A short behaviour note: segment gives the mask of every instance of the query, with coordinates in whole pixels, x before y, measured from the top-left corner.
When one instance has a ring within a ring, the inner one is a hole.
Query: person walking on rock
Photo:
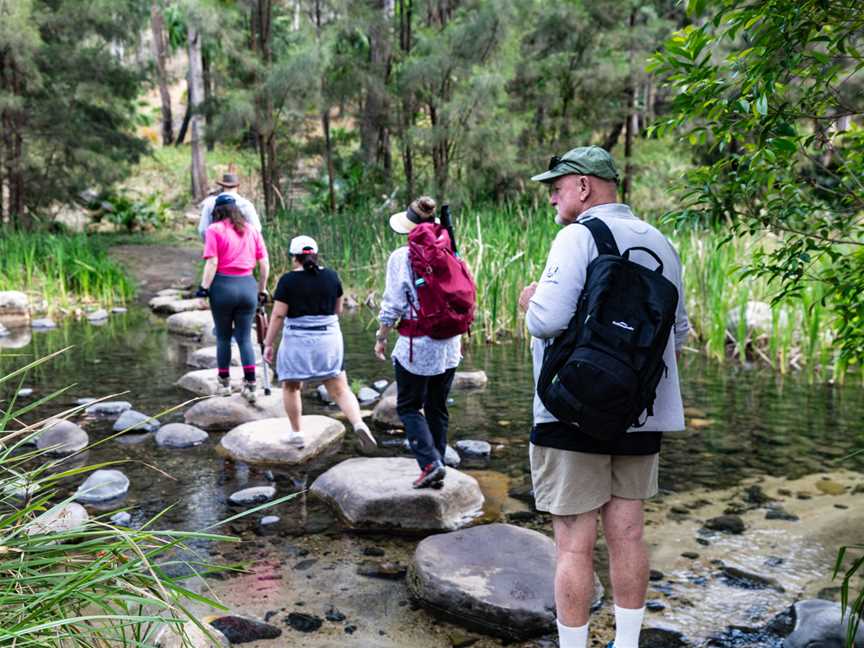
[[[216,200],[221,196],[231,196],[244,220],[258,232],[262,232],[262,226],[256,210],[253,204],[238,193],[239,185],[239,177],[234,173],[225,173],[221,180],[216,181],[222,190],[211,195],[204,199],[201,204],[201,214],[198,229],[199,234],[204,241],[207,228],[213,221],[213,212]]]
[[[583,429],[555,419],[535,391],[530,450],[530,463],[537,510],[551,513],[557,553],[555,592],[560,648],[585,648],[588,642],[589,611],[593,593],[593,552],[600,519],[609,553],[610,578],[614,597],[616,631],[613,648],[637,648],[643,615],[649,572],[648,555],[643,536],[643,502],[658,491],[658,459],[663,433],[685,429],[676,358],[690,329],[684,303],[681,263],[672,245],[657,229],[635,216],[628,205],[616,202],[618,174],[611,156],[598,146],[574,148],[561,157],[553,157],[547,171],[531,178],[548,185],[556,223],[563,226],[554,240],[541,279],[523,289],[519,300],[532,341],[535,385],[542,371],[545,351],[556,337],[568,330],[587,282],[589,263],[599,256],[594,231],[610,232],[614,242],[598,238],[606,255],[625,249],[624,260],[632,251],[635,263],[660,272],[672,305],[677,288],[677,312],[673,305],[669,331],[657,346],[666,370],[661,375],[653,404],[639,418],[640,427],[631,427],[606,440],[589,436]],[[623,348],[634,349],[641,343],[640,331],[625,321],[592,322],[588,329],[612,336]],[[585,399],[597,388],[596,381],[587,381],[569,392]]]
[[[425,299],[433,300],[436,296],[429,293],[430,283],[414,269],[408,245],[397,249],[390,255],[387,266],[386,285],[378,318],[380,325],[376,333],[375,354],[380,360],[386,360],[388,334],[397,324],[400,335],[391,354],[397,386],[397,413],[404,425],[409,443],[420,468],[420,474],[413,483],[414,488],[441,487],[446,474],[444,463],[449,420],[447,401],[457,367],[461,360],[461,333],[467,328],[456,328],[456,333],[432,335],[424,329],[422,314]],[[428,197],[421,197],[410,203],[406,210],[390,216],[390,227],[399,234],[409,234],[421,225],[428,231],[416,231],[439,238],[446,236],[435,222],[436,201]],[[447,237],[448,248],[452,248],[452,241]]]
[[[261,296],[265,295],[269,272],[268,254],[260,232],[246,223],[233,197],[224,193],[214,200],[213,223],[206,229],[203,257],[206,261],[197,297],[208,297],[215,325],[217,344],[217,366],[220,395],[227,396],[231,395],[230,374],[232,335],[238,344],[244,373],[242,396],[251,403],[256,401],[255,354],[251,339],[251,329],[256,307]],[[259,270],[257,283],[253,274],[256,264]]]
[[[279,279],[274,296],[274,305],[265,341],[264,358],[266,362],[273,363],[275,338],[282,334],[276,359],[276,369],[278,380],[282,381],[284,405],[292,428],[291,443],[303,447],[301,390],[305,381],[323,381],[328,392],[352,425],[364,451],[369,452],[377,446],[374,437],[362,419],[358,402],[349,385],[344,367],[344,345],[338,318],[343,309],[343,290],[338,274],[333,270],[319,266],[317,243],[309,236],[298,236],[290,241],[289,252],[293,258],[293,268]]]

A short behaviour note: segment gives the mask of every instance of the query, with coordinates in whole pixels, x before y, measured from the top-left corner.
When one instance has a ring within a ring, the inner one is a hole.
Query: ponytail
[[[305,272],[315,275],[319,272],[320,268],[318,264],[318,253],[309,252],[302,254],[294,255],[295,260],[303,266]]]

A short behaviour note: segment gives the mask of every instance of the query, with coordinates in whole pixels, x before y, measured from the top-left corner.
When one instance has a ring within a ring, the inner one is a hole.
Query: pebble
[[[319,617],[314,615],[296,612],[291,612],[285,620],[285,624],[298,631],[308,633],[318,631],[321,627],[324,621]]]
[[[335,608],[331,607],[325,614],[325,619],[332,622],[338,623],[342,622],[346,619],[345,615]]]
[[[766,511],[765,519],[772,520],[796,521],[800,520],[798,516],[790,513],[781,507],[771,507]]]
[[[131,522],[132,517],[130,513],[126,511],[121,511],[111,516],[110,520],[112,524],[119,526],[128,526]]]
[[[698,553],[694,552],[684,552],[680,555],[687,559],[694,560],[698,559],[700,556]]]
[[[282,630],[268,623],[245,617],[231,615],[227,615],[210,620],[209,624],[224,634],[231,644],[247,643],[264,639],[275,639],[282,635]]]
[[[382,379],[373,383],[373,388],[379,392],[383,392],[389,385],[389,381]]]
[[[365,561],[358,566],[357,571],[359,575],[370,577],[394,580],[404,578],[407,572],[407,568],[400,563],[387,561],[383,562]]]
[[[652,599],[645,602],[645,606],[648,611],[656,612],[664,610],[667,606],[661,601],[656,599]]]
[[[704,528],[715,531],[723,532],[737,535],[743,533],[745,529],[744,521],[737,515],[722,515],[708,520],[705,524]]]
[[[32,395],[34,391],[32,388],[23,388],[17,391],[17,397],[22,398],[26,398]]]

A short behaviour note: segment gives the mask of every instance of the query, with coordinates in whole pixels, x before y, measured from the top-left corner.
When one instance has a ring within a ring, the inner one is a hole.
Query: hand
[[[198,289],[195,294],[196,299],[197,298],[209,298],[210,294],[208,289],[203,287],[204,286],[199,285]]]
[[[537,289],[537,282],[533,282],[524,288],[521,293],[518,302],[519,307],[523,312],[527,312],[530,300],[532,299]]]
[[[265,362],[269,364],[273,364],[274,349],[272,345],[265,345],[263,353],[263,358]]]
[[[263,306],[268,303],[271,299],[269,293],[265,290],[263,290],[258,293],[258,302],[259,306]]]
[[[387,344],[386,341],[376,341],[374,348],[374,352],[376,357],[382,361],[386,361]]]

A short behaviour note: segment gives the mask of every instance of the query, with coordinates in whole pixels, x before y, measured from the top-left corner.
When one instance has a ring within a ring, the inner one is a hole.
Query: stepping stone
[[[241,490],[234,493],[229,496],[229,503],[236,506],[251,506],[263,503],[272,499],[276,493],[275,487],[271,486],[260,486],[258,487],[252,487]]]
[[[198,338],[208,338],[213,339],[212,331],[214,324],[212,313],[208,310],[190,311],[178,313],[169,316],[166,320],[166,325],[169,333],[180,336]]]
[[[200,401],[187,410],[184,417],[186,423],[208,431],[220,431],[229,430],[242,424],[262,419],[286,417],[282,395],[279,391],[274,391],[269,397],[259,392],[257,402],[252,405],[238,394],[230,397],[215,397]]]
[[[428,537],[418,544],[407,578],[408,589],[417,601],[451,621],[477,631],[512,641],[519,641],[547,634],[555,629],[554,575],[555,569],[555,548],[553,540],[540,533],[512,525],[495,523]],[[595,575],[595,591],[592,609],[602,605],[603,589]]]
[[[154,294],[158,297],[164,297],[168,296],[179,299],[187,297],[189,293],[188,291],[177,288],[166,288],[158,291]]]
[[[108,319],[109,313],[104,309],[100,309],[86,314],[86,319],[91,322],[102,322]]]
[[[25,326],[30,323],[29,298],[25,293],[18,291],[0,291],[0,320],[6,325],[13,328]]]
[[[397,397],[397,386],[394,381],[381,395],[380,400],[373,410],[372,419],[374,423],[384,427],[400,429],[404,429],[404,426],[396,411]]]
[[[32,321],[31,324],[31,328],[34,330],[46,330],[58,328],[56,324],[52,319],[48,318],[40,318]]]
[[[118,417],[127,410],[131,409],[132,405],[127,401],[102,401],[89,406],[85,410],[85,414],[89,416],[93,416],[101,418],[114,418]]]
[[[406,532],[427,532],[459,529],[481,514],[484,498],[476,479],[454,469],[448,469],[442,489],[413,489],[412,482],[420,473],[415,460],[408,458],[352,458],[338,464],[319,476],[312,485],[311,491],[328,503],[350,528]]]
[[[157,432],[155,436],[156,444],[161,447],[176,448],[187,448],[196,446],[205,442],[208,438],[208,433],[201,429],[191,425],[180,423],[171,423],[161,427]]]
[[[324,452],[338,448],[345,436],[345,428],[342,423],[329,417],[317,415],[302,416],[304,447],[300,449],[297,445],[287,442],[292,432],[287,418],[271,418],[245,423],[233,429],[223,436],[217,449],[223,455],[233,460],[253,464],[280,465],[296,465],[305,463]]]
[[[454,468],[458,468],[461,463],[461,458],[459,454],[455,449],[448,444],[445,450],[444,462],[446,466],[449,466]],[[409,447],[410,450],[410,444]]]
[[[477,389],[485,387],[488,382],[488,378],[486,374],[483,370],[471,371],[473,372],[461,371],[456,371],[451,389],[459,390],[468,389]]]
[[[119,498],[125,496],[129,487],[129,480],[121,471],[114,469],[100,469],[92,473],[77,490],[74,499],[79,502],[90,503],[99,503]]]
[[[90,518],[86,510],[80,503],[69,502],[54,509],[50,509],[33,520],[27,527],[27,535],[37,535],[53,533],[64,533],[84,526]]]
[[[49,455],[63,456],[79,452],[89,445],[89,436],[81,427],[67,420],[55,420],[48,422],[36,438],[36,445],[39,450],[46,450]]]
[[[199,369],[216,369],[217,365],[217,346],[208,346],[199,349],[188,355],[186,364]],[[232,366],[241,366],[241,362],[239,348],[236,344],[232,344],[231,363]],[[260,367],[261,357],[260,345],[254,343],[255,358],[256,362]]]
[[[207,634],[192,622],[188,621],[183,624],[185,639],[181,635],[176,624],[164,625],[157,631],[155,642],[156,648],[230,648],[230,644],[227,638],[213,626],[207,628]]]
[[[783,644],[785,648],[804,648],[816,646],[845,646],[847,630],[851,615],[848,611],[844,617],[839,603],[814,599],[796,602],[793,607],[794,629],[786,638]],[[864,623],[857,628],[853,645],[857,646],[864,645]]]
[[[209,305],[206,299],[198,298],[190,298],[184,299],[173,296],[157,296],[150,300],[148,303],[152,311],[159,314],[173,314],[194,311],[202,311],[209,310]]]
[[[357,395],[358,401],[362,404],[367,404],[373,402],[379,398],[380,396],[379,392],[369,387],[364,386],[360,388]]]
[[[373,382],[373,388],[379,392],[379,393],[383,393],[386,388],[388,387],[389,381],[383,379]]]
[[[159,429],[160,425],[159,421],[140,412],[130,409],[122,412],[114,424],[112,429],[116,432],[126,431],[131,432],[153,432]]]
[[[186,373],[175,383],[177,386],[202,396],[212,396],[216,394],[219,387],[218,375],[215,369],[198,369]],[[242,387],[243,377],[243,371],[241,367],[237,366],[231,366],[229,371],[231,386],[233,391],[239,392]]]
[[[112,314],[122,314],[126,313],[128,309],[124,307],[114,307],[110,310]]]

